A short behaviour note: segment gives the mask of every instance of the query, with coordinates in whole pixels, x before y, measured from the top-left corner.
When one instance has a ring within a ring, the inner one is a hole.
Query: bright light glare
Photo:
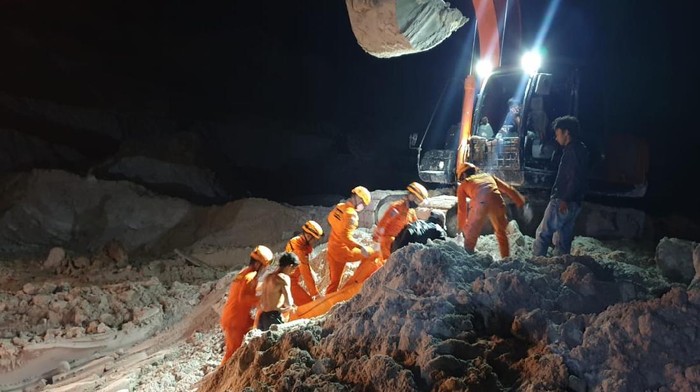
[[[521,61],[521,65],[523,69],[526,73],[531,75],[537,73],[542,63],[542,58],[540,54],[534,51],[530,51],[525,53],[522,57]]]
[[[485,78],[489,76],[492,72],[493,70],[493,66],[490,61],[485,59],[482,59],[477,62],[476,66],[476,70],[477,74],[480,78]]]

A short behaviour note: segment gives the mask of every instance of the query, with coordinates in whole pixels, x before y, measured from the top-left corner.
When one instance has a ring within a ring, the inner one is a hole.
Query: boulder
[[[17,251],[26,252],[60,246],[77,251],[96,251],[112,240],[120,241],[126,251],[153,246],[172,229],[188,217],[192,209],[191,205],[183,200],[156,195],[137,185],[121,181],[105,181],[82,178],[76,175],[61,171],[36,170],[12,176],[0,184],[0,251]]]
[[[696,243],[690,241],[673,238],[663,237],[657,246],[656,251],[656,263],[662,274],[671,281],[689,284],[696,274],[693,264],[693,251],[696,247]]]

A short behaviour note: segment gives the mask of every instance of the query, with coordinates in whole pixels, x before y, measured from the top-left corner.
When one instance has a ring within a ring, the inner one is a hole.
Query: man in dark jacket
[[[410,223],[403,228],[395,238],[391,248],[391,253],[411,243],[419,243],[426,244],[428,240],[446,240],[447,236],[444,228],[445,220],[444,214],[436,211],[431,211],[430,216],[426,221],[420,220]]]
[[[570,253],[575,221],[581,209],[581,204],[587,189],[589,155],[586,147],[578,138],[580,128],[578,119],[572,116],[566,116],[555,119],[553,124],[556,140],[562,147],[562,153],[555,182],[551,192],[550,202],[547,206],[542,220],[536,231],[535,241],[533,247],[533,256],[545,256],[555,234],[558,233],[558,238],[555,244],[555,255],[561,255]]]

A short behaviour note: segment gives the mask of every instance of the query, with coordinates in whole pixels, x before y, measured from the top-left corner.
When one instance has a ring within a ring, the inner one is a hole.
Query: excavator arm
[[[367,53],[380,58],[394,57],[429,50],[442,42],[469,20],[458,10],[441,0],[345,0],[353,32],[359,44]],[[479,59],[486,60],[493,66],[501,66],[505,26],[509,24],[509,40],[519,46],[520,40],[520,20],[519,0],[472,0],[478,35]],[[468,140],[472,133],[472,121],[477,81],[471,71],[465,80],[459,144],[456,165],[457,173],[469,158]]]

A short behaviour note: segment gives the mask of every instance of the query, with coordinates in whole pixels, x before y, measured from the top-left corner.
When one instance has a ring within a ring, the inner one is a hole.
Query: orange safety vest
[[[257,272],[250,267],[246,267],[235,277],[230,286],[228,298],[226,303],[223,308],[220,321],[224,334],[224,338],[226,347],[222,363],[225,363],[231,356],[241,345],[245,334],[253,327],[254,321],[250,314],[251,310],[257,305],[259,300],[256,296],[257,276]]]
[[[312,297],[318,295],[317,289],[309,263],[309,255],[312,253],[313,249],[305,239],[300,235],[292,238],[286,245],[285,251],[293,253],[300,259],[300,265],[290,276],[293,282],[299,282],[300,277],[303,279],[309,293]]]
[[[456,192],[458,201],[458,223],[460,228],[465,225],[467,218],[467,209],[466,198],[468,197],[472,202],[499,203],[503,203],[501,191],[514,201],[519,208],[525,203],[524,197],[516,190],[508,184],[498,178],[487,173],[478,173],[467,178],[460,183]]]
[[[417,220],[415,209],[410,208],[405,200],[399,200],[392,203],[378,223],[375,233],[380,236],[396,237],[401,230],[407,225]]]
[[[329,213],[327,220],[331,227],[331,231],[328,242],[328,251],[330,252],[334,249],[344,246],[351,249],[356,248],[361,248],[361,245],[352,237],[359,224],[359,219],[358,214],[354,207],[347,203],[340,203]]]
[[[257,305],[259,300],[256,296],[257,272],[250,267],[245,267],[236,277],[232,282],[230,286],[228,298],[222,312],[221,323],[224,328],[229,325],[240,323],[242,318],[250,319],[250,311]]]

